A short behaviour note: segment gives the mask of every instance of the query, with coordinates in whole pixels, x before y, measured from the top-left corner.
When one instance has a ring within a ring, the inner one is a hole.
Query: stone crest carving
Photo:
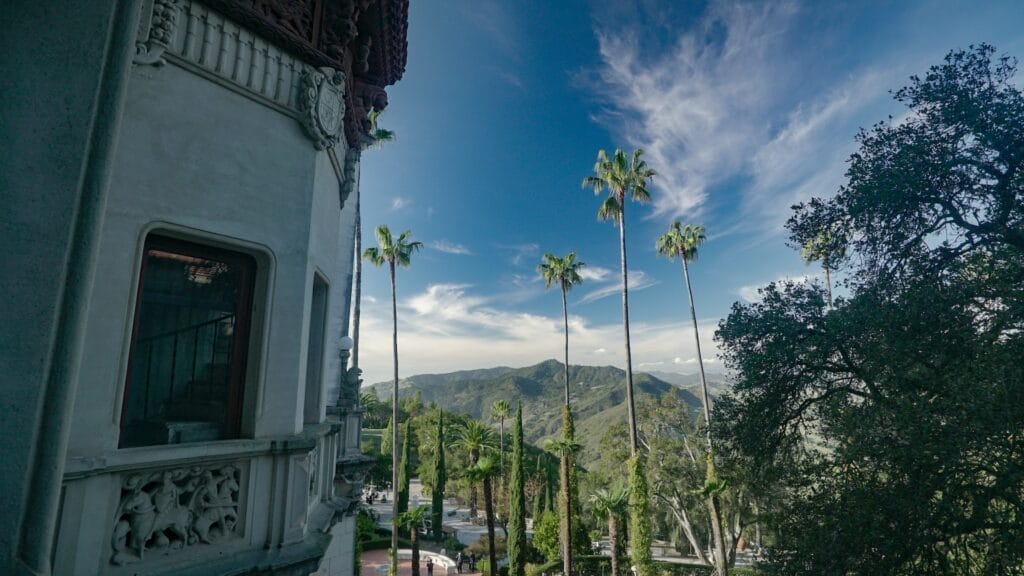
[[[174,37],[178,14],[178,0],[151,0],[148,19],[144,16],[140,24],[138,36],[139,40],[136,44],[136,54],[134,58],[135,63],[147,65],[161,65],[165,63],[163,56],[164,52],[169,48]]]
[[[231,464],[214,467],[192,467],[126,475],[122,481],[120,503],[117,510],[111,542],[113,552],[111,563],[121,565],[142,560],[146,551],[173,550],[199,544],[213,544],[230,538],[234,533],[238,520],[240,481],[240,468]]]
[[[302,122],[318,150],[323,150],[332,147],[339,141],[346,109],[344,100],[345,86],[344,77],[342,73],[333,69],[325,67],[319,69],[307,68],[302,71],[302,93],[299,103]]]

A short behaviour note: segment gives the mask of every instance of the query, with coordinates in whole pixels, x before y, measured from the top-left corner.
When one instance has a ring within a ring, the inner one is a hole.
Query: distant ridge
[[[560,431],[564,370],[563,364],[556,360],[547,360],[536,365],[520,368],[501,367],[436,374],[410,376],[399,381],[399,397],[404,398],[419,392],[424,403],[435,402],[445,410],[469,414],[475,418],[489,418],[490,406],[499,398],[514,404],[522,400],[524,408],[524,437],[533,444]],[[583,462],[592,459],[601,435],[611,424],[625,421],[625,371],[616,367],[571,365],[570,370],[570,393],[577,429],[581,432],[579,440],[584,446]],[[666,392],[673,392],[694,409],[700,406],[699,396],[688,390],[689,386],[671,383],[645,372],[634,372],[634,389],[638,395],[660,396]],[[391,397],[392,382],[381,382],[370,386],[382,398]],[[694,375],[693,382],[699,384],[699,379]]]

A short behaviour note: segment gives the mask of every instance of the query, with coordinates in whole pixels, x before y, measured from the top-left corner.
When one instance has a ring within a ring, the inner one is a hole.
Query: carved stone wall
[[[212,466],[195,466],[129,474],[122,477],[120,501],[116,514],[111,541],[111,564],[120,565],[143,560],[147,552],[179,550],[193,546],[218,544],[235,538],[238,525],[241,483],[240,467],[234,463]]]

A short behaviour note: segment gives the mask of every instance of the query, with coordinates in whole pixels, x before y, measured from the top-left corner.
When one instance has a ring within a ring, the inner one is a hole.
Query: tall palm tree
[[[692,287],[689,276],[688,265],[697,259],[699,249],[705,240],[705,228],[701,225],[683,225],[677,220],[672,223],[667,232],[657,239],[656,246],[658,253],[672,260],[678,256],[682,263],[695,339],[697,360],[699,369],[702,395],[702,401],[708,456],[708,485],[718,484],[714,474],[709,397],[700,344]],[[727,570],[726,565],[724,534],[721,523],[718,490],[709,490],[707,496],[712,528],[713,541],[715,548],[715,563],[717,572],[724,576]]]
[[[845,246],[840,235],[827,228],[821,230],[801,247],[800,254],[807,265],[819,260],[825,273],[827,290],[828,306],[832,308],[832,290],[830,273],[834,268],[836,261],[843,259],[846,254]]]
[[[504,422],[511,412],[511,406],[507,400],[497,400],[492,404],[491,411],[491,418],[499,422],[499,440],[500,470],[502,481],[504,478]]]
[[[375,231],[379,246],[367,248],[363,254],[363,258],[367,259],[376,266],[387,264],[390,274],[393,323],[393,385],[392,408],[392,469],[393,487],[397,494],[399,484],[398,439],[399,418],[398,409],[399,365],[397,327],[396,266],[409,267],[412,254],[422,248],[422,242],[411,241],[411,232],[406,230],[395,239],[386,225],[379,225]],[[393,528],[392,533],[392,574],[397,574],[397,530]],[[393,520],[396,520],[399,513],[397,496],[393,501]]]
[[[656,174],[642,158],[644,150],[636,149],[629,158],[621,149],[617,149],[610,159],[603,149],[598,152],[593,174],[583,179],[582,186],[592,188],[597,195],[606,190],[608,195],[598,210],[598,218],[604,220],[615,220],[619,227],[622,292],[622,302],[626,361],[627,413],[629,423],[631,455],[636,456],[638,451],[638,443],[631,363],[628,304],[628,272],[626,245],[626,226],[625,211],[627,198],[640,203],[650,202],[650,194],[646,185]]]
[[[362,262],[360,257],[361,251],[361,207],[360,190],[358,186],[353,186],[355,195],[354,250],[356,255],[353,276],[353,305],[352,332],[353,344],[350,359],[351,367],[359,367],[359,335],[360,319]],[[372,110],[368,115],[370,127],[365,139],[363,149],[380,147],[387,143],[394,141],[396,135],[393,131],[379,127],[378,122],[381,114],[380,110]],[[355,153],[361,156],[362,150]],[[348,176],[355,177],[355,173]]]
[[[495,545],[495,522],[492,480],[500,474],[498,463],[493,456],[488,456],[481,459],[472,467],[467,470],[467,476],[474,482],[483,484],[485,512],[488,540],[489,570],[492,575],[497,573],[497,567]]]
[[[563,441],[569,443],[574,441],[574,434],[570,403],[569,364],[569,340],[567,306],[567,293],[575,285],[583,283],[579,272],[586,264],[578,260],[575,252],[571,252],[564,257],[558,257],[549,252],[544,255],[538,269],[548,288],[557,283],[560,287],[563,312],[564,342],[564,395],[563,418]],[[564,472],[561,479],[561,496],[567,507],[568,513],[561,515],[560,522],[565,523],[560,527],[562,534],[568,536],[562,541],[563,565],[564,575],[572,574],[572,551],[571,547],[572,521],[572,501],[571,472],[573,468],[572,455],[567,451],[562,451],[560,467]]]
[[[634,402],[629,323],[628,292],[628,270],[626,244],[626,224],[625,211],[627,198],[643,204],[650,201],[650,194],[646,186],[656,173],[642,159],[643,149],[635,149],[630,157],[618,148],[610,159],[604,150],[599,151],[593,168],[594,174],[583,178],[582,185],[593,189],[596,195],[606,190],[608,195],[598,210],[598,218],[604,220],[615,220],[619,227],[624,338],[626,361],[626,398],[631,457],[629,464],[631,504],[630,509],[630,529],[633,561],[642,576],[650,576],[653,570],[650,552],[650,519],[648,515],[648,497],[643,456],[640,452]]]
[[[419,576],[419,531],[422,526],[430,508],[428,505],[421,505],[400,514],[396,519],[395,525],[409,529],[412,552],[412,576]],[[397,558],[397,553],[393,555]]]
[[[467,451],[469,460],[469,468],[475,467],[483,451],[493,449],[492,429],[476,420],[470,420],[458,430],[453,446]],[[471,518],[475,518],[477,511],[477,496],[475,488],[475,481],[469,476],[470,488],[470,495],[469,502]]]
[[[579,284],[583,281],[579,273],[587,264],[577,260],[576,252],[571,252],[564,257],[558,257],[549,252],[544,255],[541,262],[538,266],[538,270],[545,282],[545,288],[550,288],[554,283],[560,287],[562,300],[564,333],[564,368],[565,372],[564,379],[564,402],[567,407],[570,403],[569,378],[568,341],[569,337],[568,330],[567,304],[566,300],[568,291],[574,286]]]
[[[627,493],[624,485],[618,484],[608,489],[598,489],[589,497],[593,512],[596,518],[607,522],[611,557],[611,569],[610,576],[618,576],[618,560],[621,554],[620,546],[620,519],[625,510]]]

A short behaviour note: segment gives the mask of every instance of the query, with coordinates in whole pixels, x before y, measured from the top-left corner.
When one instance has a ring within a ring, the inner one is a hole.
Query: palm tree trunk
[[[488,539],[488,553],[490,574],[494,576],[498,574],[496,561],[493,498],[491,480],[487,476],[483,482],[485,507],[485,511]]]
[[[727,576],[727,563],[726,552],[724,541],[719,504],[719,499],[717,494],[713,494],[708,500],[708,505],[711,519],[713,542],[715,550],[714,564],[716,569],[715,576]]]
[[[499,462],[500,482],[503,488],[505,483],[504,464],[504,416],[499,417]]]
[[[610,562],[611,566],[610,576],[618,576],[618,560],[620,552],[619,547],[619,533],[618,520],[615,512],[610,512],[608,520],[609,539],[611,556]]]
[[[420,573],[419,568],[419,549],[418,526],[410,522],[410,538],[412,550],[411,561],[411,572],[412,576],[419,576]]]
[[[398,451],[398,436],[399,422],[398,399],[399,374],[398,355],[397,322],[397,307],[395,273],[395,262],[389,262],[392,298],[393,328],[393,397],[392,416],[393,420],[392,437],[392,487],[393,492],[392,511],[392,538],[391,547],[392,551],[391,566],[391,575],[398,575],[398,539],[397,520],[399,512],[398,505],[398,474],[399,470]]]
[[[699,331],[696,316],[692,288],[688,271],[688,265],[684,254],[680,253],[680,257],[683,263],[684,279],[686,284],[695,338],[697,359],[699,368],[701,385],[703,410],[706,426],[706,438],[708,450],[709,465],[713,465],[713,450],[712,443],[709,398],[699,336]],[[711,519],[715,557],[714,561],[718,576],[726,576],[727,572],[726,563],[724,538],[719,507],[718,496],[713,494],[708,500],[708,506]]]
[[[706,437],[709,453],[710,455],[712,449],[710,423],[710,419],[709,398],[701,350],[700,346],[699,333],[695,310],[694,302],[690,280],[688,272],[688,266],[684,255],[679,253],[683,263],[684,279],[686,284],[695,338],[697,359],[699,368],[702,396],[703,414],[705,418],[706,428]]]
[[[562,290],[563,320],[564,326],[564,372],[565,380],[564,401],[566,406],[569,406],[570,402],[569,377],[569,343],[568,326],[567,313],[566,290],[563,283]]]
[[[573,567],[572,556],[572,523],[571,456],[567,451],[563,451],[560,460],[561,499],[560,506],[560,522],[563,559],[563,576],[571,576]],[[570,428],[571,417],[569,371],[567,306],[565,287],[563,283],[562,288],[563,320],[564,326],[564,395],[563,438],[567,444],[573,441],[572,432]]]
[[[631,366],[631,352],[628,307],[628,284],[625,224],[625,197],[620,199],[619,227],[620,235],[621,272],[622,282],[622,300],[626,365],[626,383],[627,411],[630,440],[631,456],[636,457],[638,450],[637,426],[635,416],[635,406],[633,394],[633,378]]]
[[[475,483],[470,480],[469,487],[469,506],[470,522],[474,521],[477,518],[478,506],[477,492]],[[476,465],[479,459],[479,452],[471,450],[469,455],[470,461],[470,468]]]

